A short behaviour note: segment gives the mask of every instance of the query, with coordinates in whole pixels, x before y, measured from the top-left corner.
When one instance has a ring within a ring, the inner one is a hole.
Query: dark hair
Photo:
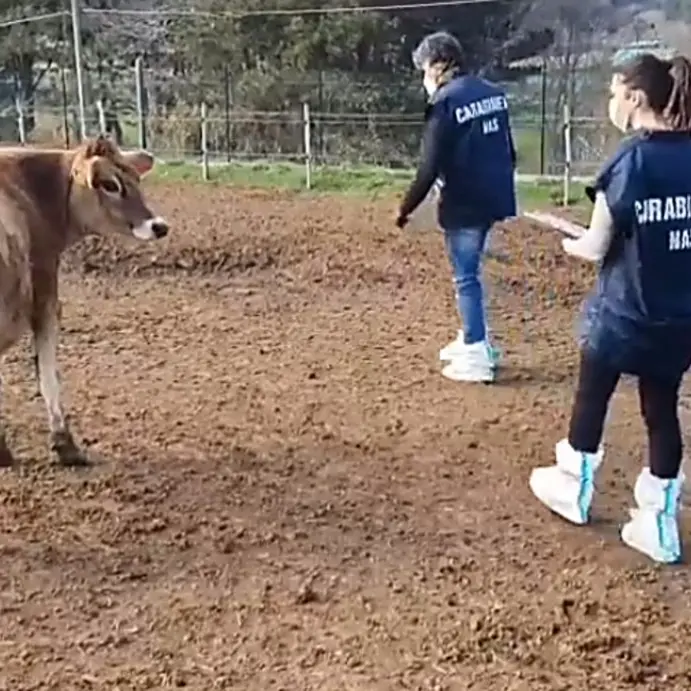
[[[669,60],[662,60],[649,52],[636,57],[617,68],[616,73],[620,75],[624,84],[631,88],[643,91],[653,112],[665,118],[674,130],[691,130],[691,63],[685,56],[677,56]]]
[[[413,52],[412,58],[415,68],[420,70],[425,62],[442,65],[446,68],[453,68],[460,69],[464,68],[464,56],[462,48],[458,40],[451,34],[445,31],[440,31],[428,35],[424,38]]]

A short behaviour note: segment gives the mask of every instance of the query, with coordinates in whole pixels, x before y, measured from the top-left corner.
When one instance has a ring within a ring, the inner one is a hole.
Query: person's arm
[[[562,241],[563,248],[569,254],[589,261],[598,262],[603,260],[611,244],[614,234],[614,227],[612,215],[604,192],[599,191],[594,194],[594,205],[589,226],[582,235],[576,239],[567,238]]]
[[[443,117],[439,112],[433,110],[425,125],[422,140],[422,152],[415,178],[404,197],[400,207],[399,215],[402,219],[409,217],[426,197],[439,175],[445,148],[445,123]]]
[[[625,238],[629,237],[632,225],[634,204],[638,193],[637,176],[636,172],[640,166],[638,151],[638,138],[633,137],[623,142],[611,158],[603,167],[593,184],[586,188],[586,194],[594,205],[589,228],[578,239],[562,241],[565,251],[572,255],[592,261],[603,261],[618,237]]]
[[[517,154],[511,130],[509,130],[509,142],[511,158],[513,167],[515,172],[517,166]]]

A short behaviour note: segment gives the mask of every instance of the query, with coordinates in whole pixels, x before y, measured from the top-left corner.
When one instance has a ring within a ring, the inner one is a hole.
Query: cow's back
[[[0,350],[5,349],[15,341],[28,326],[36,293],[41,290],[40,281],[49,281],[64,243],[67,179],[61,154],[57,152],[43,152],[33,151],[19,152],[15,151],[0,151]]]

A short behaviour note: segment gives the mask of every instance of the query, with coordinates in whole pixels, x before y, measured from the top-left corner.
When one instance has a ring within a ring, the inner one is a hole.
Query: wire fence
[[[123,147],[146,147],[163,161],[197,163],[203,166],[244,161],[281,161],[305,164],[309,168],[330,165],[369,165],[395,169],[410,168],[417,161],[425,100],[418,83],[403,79],[394,82],[389,78],[386,89],[374,78],[357,82],[350,77],[310,79],[310,75],[285,75],[262,84],[226,72],[200,80],[146,68],[140,58],[132,69],[117,69],[116,74],[88,70],[87,132],[109,132]],[[615,141],[604,117],[579,115],[572,106],[557,113],[540,78],[530,86],[527,81],[507,84],[513,115],[513,126],[520,174],[540,176],[586,176],[594,172]],[[71,145],[78,140],[80,131],[71,72],[54,66],[47,70],[29,103],[14,102],[0,112],[0,139],[6,143]],[[282,104],[283,108],[261,108],[265,104]]]
[[[303,166],[308,187],[313,170],[321,166],[365,165],[408,170],[417,162],[425,101],[419,78],[401,58],[404,40],[414,35],[418,23],[455,22],[464,35],[478,66],[498,71],[484,76],[504,83],[510,105],[520,176],[563,178],[564,198],[568,199],[571,179],[591,176],[618,142],[605,117],[606,92],[612,65],[621,53],[661,49],[657,39],[618,46],[596,25],[562,41],[556,30],[554,45],[531,48],[527,57],[495,65],[495,49],[510,41],[499,25],[479,18],[489,5],[510,7],[508,0],[419,0],[312,3],[290,7],[288,3],[253,3],[244,11],[213,3],[201,12],[188,3],[121,3],[116,7],[90,7],[82,0],[77,0],[57,11],[17,17],[31,8],[5,9],[0,26],[6,61],[0,68],[0,143],[72,146],[85,134],[109,133],[124,147],[146,147],[162,161],[196,164],[205,178],[213,165],[253,161],[291,162]],[[338,50],[327,51],[321,44],[326,38],[339,44]],[[348,42],[361,31],[366,49]],[[317,69],[285,69],[287,64],[321,66]]]
[[[81,3],[77,3],[80,14],[88,16],[112,16],[139,19],[149,17],[209,19],[225,18],[235,20],[254,17],[296,17],[320,15],[351,14],[402,11],[421,9],[439,9],[475,5],[493,4],[502,0],[424,0],[420,2],[411,2],[384,4],[380,5],[376,3],[362,6],[348,5],[325,7],[277,8],[237,11],[207,11],[196,9],[152,8],[146,9],[103,8],[79,7]],[[73,12],[64,10],[22,16],[0,22],[0,29],[42,22],[53,19],[71,19]]]
[[[221,19],[266,18],[271,16],[332,15],[490,3],[498,0],[408,0],[396,5],[352,5],[294,9],[266,8],[240,12],[200,12],[188,9],[99,9],[82,6],[80,13],[92,42],[84,60],[77,60],[78,21],[66,11],[0,21],[9,38],[33,40],[33,74],[22,74],[17,67],[0,69],[0,142],[71,147],[82,137],[82,105],[86,106],[85,134],[109,133],[124,147],[146,147],[162,161],[198,164],[205,178],[213,165],[255,161],[281,161],[303,165],[308,186],[313,170],[321,166],[346,165],[410,169],[418,159],[425,98],[419,79],[397,63],[387,71],[367,61],[337,61],[322,69],[285,69],[282,60],[267,60],[239,70],[239,53],[223,47],[229,25]],[[557,52],[511,64],[490,78],[504,81],[511,109],[519,172],[524,176],[564,177],[566,197],[570,178],[591,175],[616,143],[603,115],[611,45],[565,57]],[[154,38],[176,18],[186,23],[189,18],[211,33],[197,36],[186,45],[209,51],[215,59],[209,62],[179,59],[173,34],[155,45]],[[124,48],[129,31],[146,35],[145,47]],[[109,36],[100,49],[92,41],[101,34]],[[123,55],[113,56],[112,46],[123,46]],[[79,80],[71,65],[82,65]],[[26,24],[42,26],[24,34]],[[288,44],[295,36],[286,29]],[[45,49],[44,63],[38,56]]]

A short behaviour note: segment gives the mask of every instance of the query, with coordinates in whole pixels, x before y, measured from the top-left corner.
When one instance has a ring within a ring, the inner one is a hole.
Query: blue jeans
[[[480,278],[481,264],[490,229],[486,227],[444,229],[445,244],[452,270],[458,311],[462,320],[465,344],[472,344],[486,340],[487,334],[483,288]]]

